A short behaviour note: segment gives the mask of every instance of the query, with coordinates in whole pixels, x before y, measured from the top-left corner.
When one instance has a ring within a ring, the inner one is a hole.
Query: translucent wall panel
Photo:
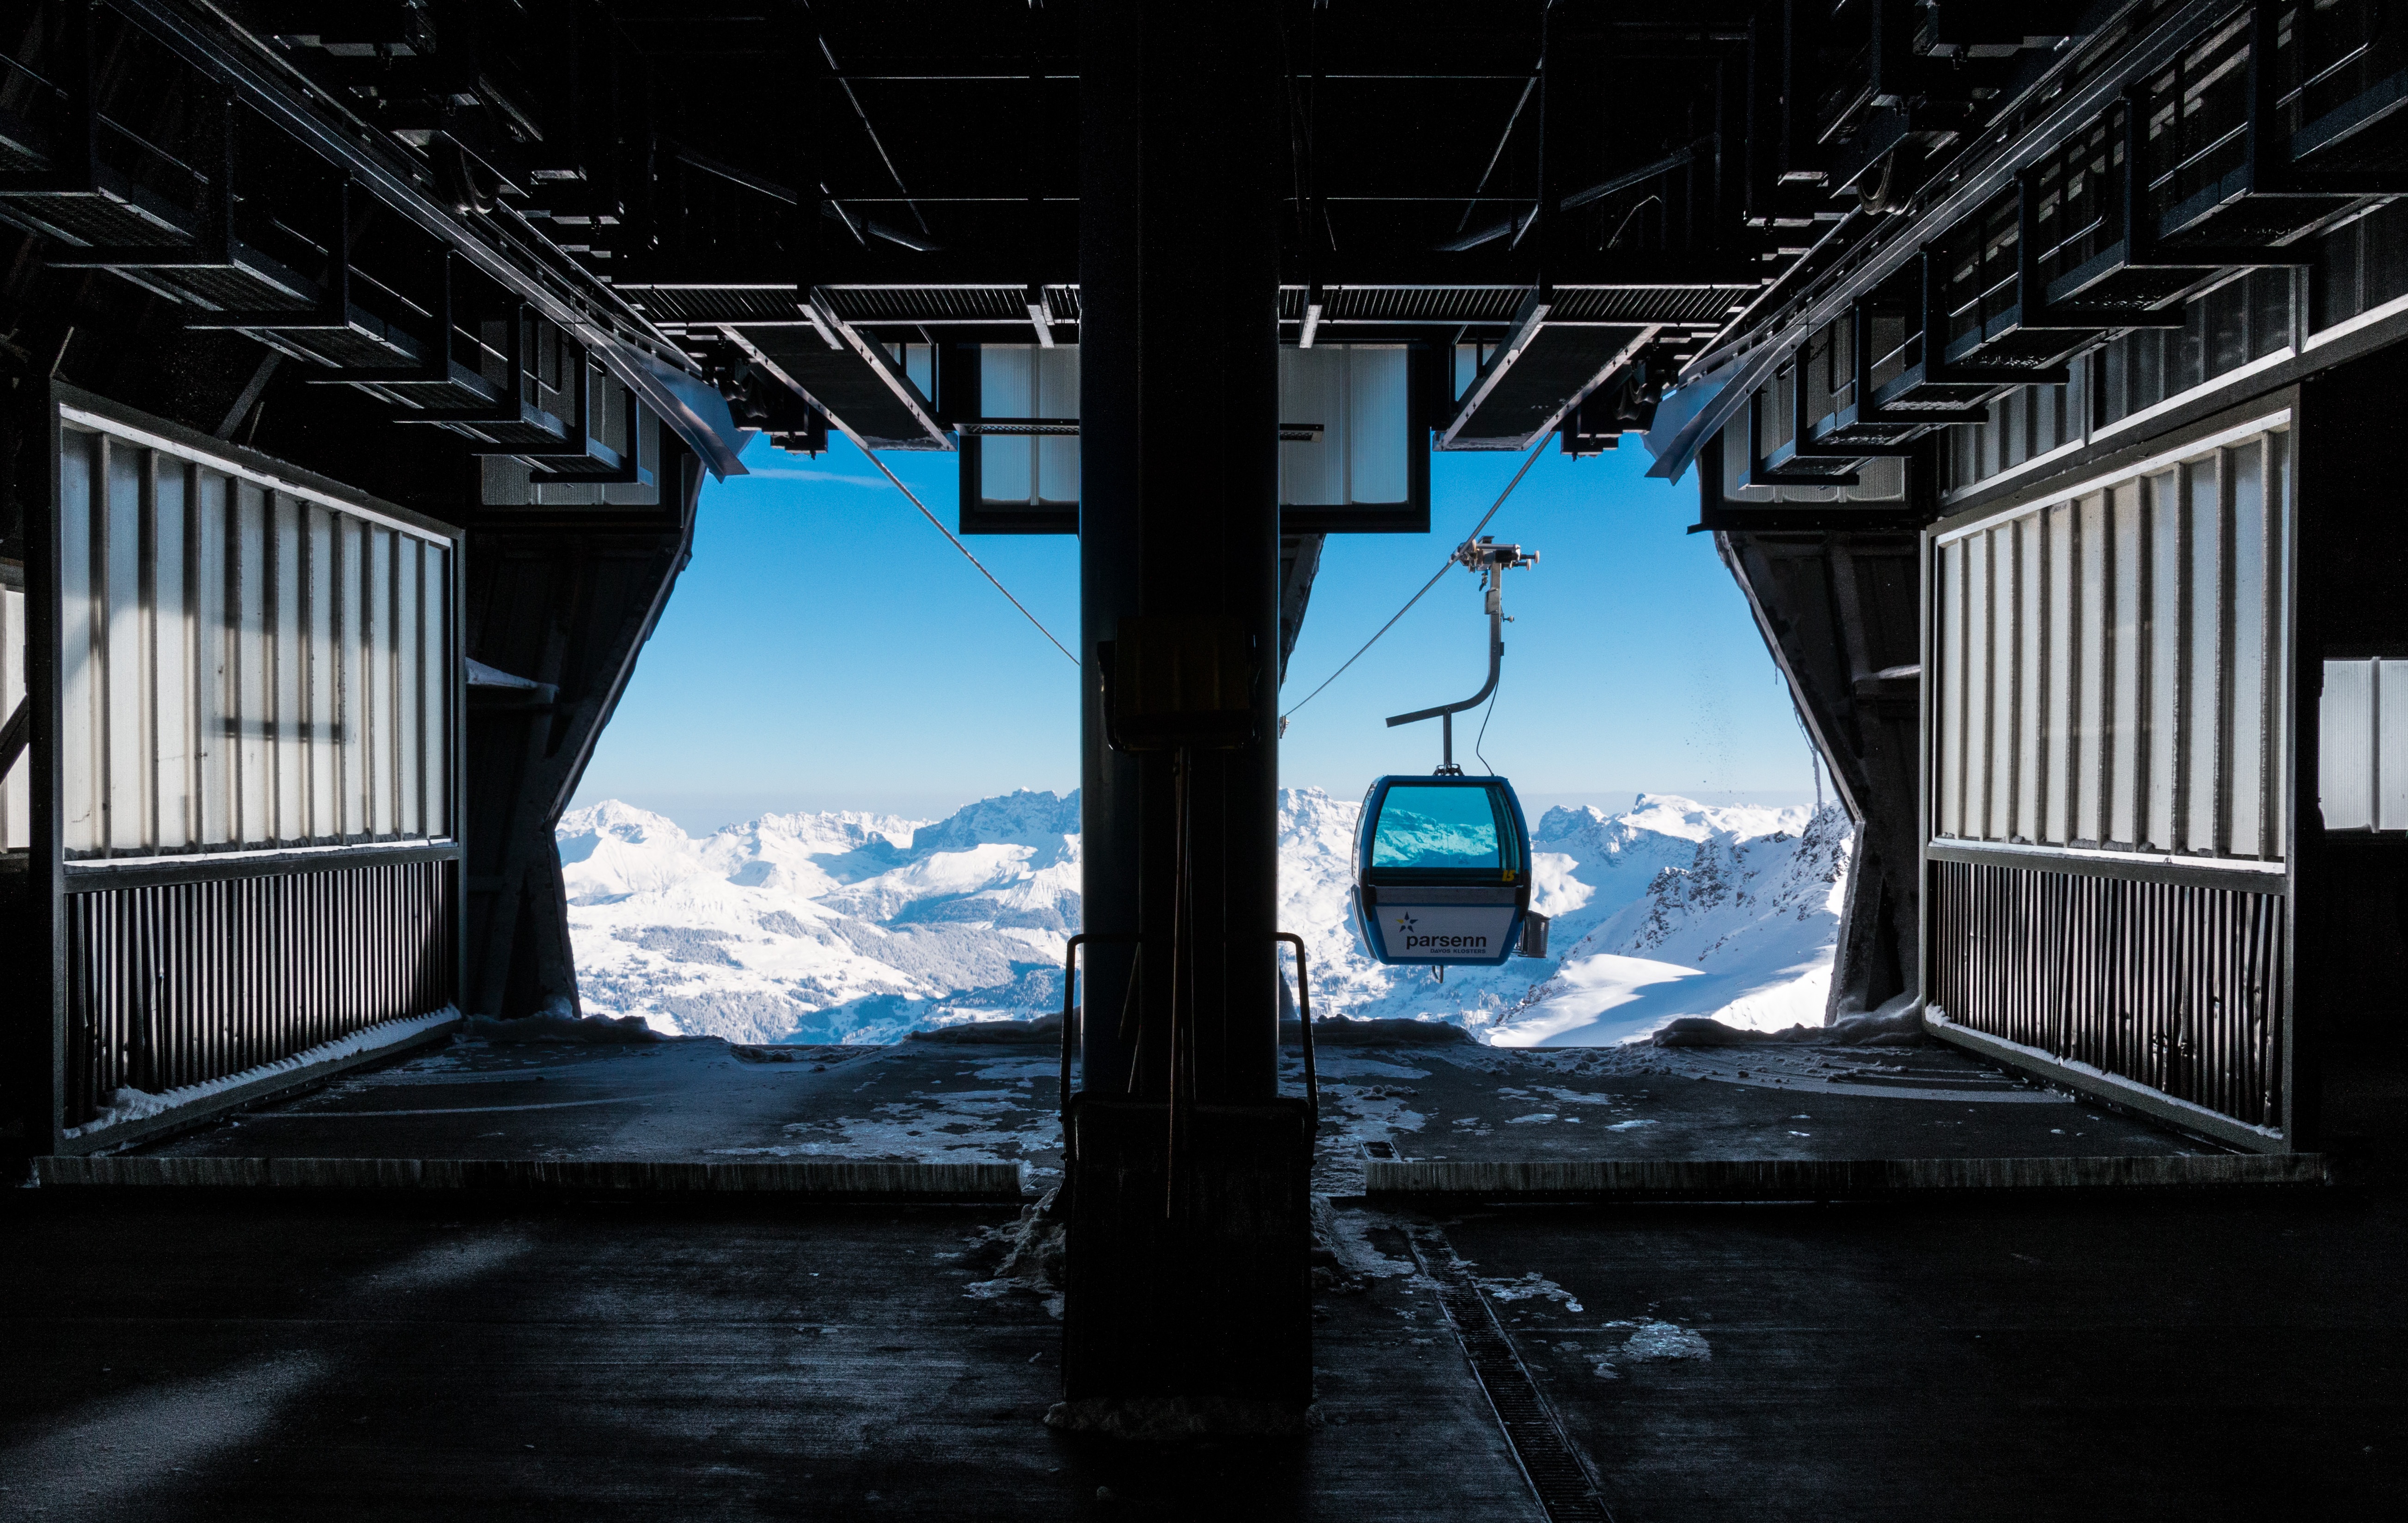
[[[1080,417],[1080,376],[1078,346],[981,345],[981,416],[993,419],[1040,418],[1073,419]],[[1078,437],[1025,437],[989,435],[981,438],[981,496],[988,501],[1069,504],[1080,499],[1080,456]]]
[[[62,453],[59,476],[62,730],[60,765],[64,781],[60,826],[67,854],[90,853],[101,844],[100,790],[92,782],[99,773],[97,734],[104,698],[93,625],[107,601],[95,594],[92,549],[93,468],[97,441],[68,434]]]
[[[1965,667],[1968,657],[1965,614],[1967,545],[1961,539],[1941,545],[1935,570],[1936,589],[1930,603],[1937,625],[1932,689],[1934,716],[1939,731],[1935,746],[1937,819],[1933,830],[1942,836],[1966,835],[1963,767]]]
[[[26,697],[26,599],[21,589],[0,587],[0,715],[12,714]],[[29,845],[29,764],[22,756],[0,780],[0,847],[22,850]]]
[[[2282,759],[2288,736],[2283,669],[2287,644],[2286,439],[2280,431],[2210,449],[2172,465],[2028,507],[1942,537],[1933,568],[1933,831],[1941,838],[2273,860],[2282,855]],[[2408,820],[2408,750],[2402,750],[2402,820]]]
[[[2066,563],[2068,582],[2062,595],[2073,611],[2074,639],[2067,654],[2069,693],[2073,712],[2072,759],[2068,786],[2071,817],[2062,840],[2107,840],[2110,828],[2102,800],[2107,793],[2109,754],[2105,726],[2108,682],[2112,680],[2114,653],[2110,641],[2112,580],[2110,574],[2110,497],[2105,492],[2092,492],[2077,501]]]
[[[2065,841],[2077,835],[2072,820],[2085,790],[2075,771],[2078,729],[2074,671],[2080,649],[2074,577],[2080,548],[2075,539],[2076,504],[2059,503],[2033,521],[2043,540],[2044,575],[2031,577],[2032,585],[2044,589],[2045,632],[2036,667],[2042,681],[2036,726],[2041,746],[2041,779],[2035,790],[2039,805],[2045,812],[2035,834],[2041,839]]]
[[[2323,691],[2319,704],[2319,805],[2328,830],[2408,830],[2408,659],[2329,660],[2323,664]]]
[[[1406,502],[1411,442],[1407,350],[1401,345],[1323,345],[1309,350],[1283,347],[1280,351],[1280,424],[1318,425],[1318,439],[1288,439],[1281,445],[1281,500],[1297,507]]]
[[[76,414],[62,432],[59,510],[62,561],[63,826],[70,856],[127,855],[354,843],[450,836],[449,775],[453,749],[451,543],[378,517],[367,510],[254,478],[230,463],[143,437],[123,437]],[[22,833],[22,804],[2,823]]]

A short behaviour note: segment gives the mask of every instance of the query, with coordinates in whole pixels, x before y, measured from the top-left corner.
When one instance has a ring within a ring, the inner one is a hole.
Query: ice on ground
[[[1641,1324],[1622,1345],[1621,1358],[1627,1361],[1710,1360],[1713,1355],[1707,1339],[1693,1329],[1659,1320],[1649,1320]]]
[[[1516,1279],[1480,1277],[1477,1282],[1483,1292],[1492,1300],[1503,1303],[1533,1300],[1559,1302],[1567,1313],[1579,1314],[1584,1309],[1577,1299],[1564,1287],[1535,1270]]]

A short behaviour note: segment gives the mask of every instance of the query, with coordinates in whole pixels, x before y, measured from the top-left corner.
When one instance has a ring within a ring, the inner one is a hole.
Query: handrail
[[[1318,1092],[1309,987],[1309,970],[1303,940],[1294,933],[1275,932],[1273,940],[1289,943],[1295,950],[1298,964],[1297,984],[1301,1043],[1304,1059],[1308,1107],[1317,1139],[1318,1116]]]
[[[1077,950],[1082,943],[1117,944],[1138,943],[1142,940],[1140,933],[1080,932],[1070,937],[1066,943],[1064,1004],[1061,1016],[1062,1037],[1059,1081],[1059,1105],[1066,1126],[1071,1095],[1073,1056],[1077,1039],[1076,1024],[1074,1018]]]
[[[1059,1074],[1059,1107],[1066,1122],[1072,1092],[1073,1056],[1077,1041],[1076,1002],[1077,950],[1082,943],[1130,944],[1143,941],[1140,933],[1080,933],[1072,935],[1066,943],[1064,1004],[1061,1016],[1062,1037]],[[1308,1106],[1316,1128],[1319,1114],[1317,1075],[1310,1004],[1309,966],[1303,940],[1294,933],[1275,932],[1273,940],[1287,942],[1295,949],[1298,965],[1297,989]]]

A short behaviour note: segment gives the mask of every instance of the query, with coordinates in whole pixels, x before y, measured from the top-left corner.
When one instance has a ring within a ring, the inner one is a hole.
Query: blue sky
[[[848,442],[815,459],[785,454],[757,440],[743,458],[754,474],[705,487],[694,553],[588,770],[577,802],[617,797],[700,831],[771,811],[861,809],[928,817],[1016,786],[1068,792],[1078,780],[1076,672]],[[1541,553],[1539,568],[1508,573],[1505,672],[1483,749],[1533,809],[1575,799],[1618,805],[1639,790],[1794,802],[1812,797],[1808,753],[1780,679],[1709,536],[1684,534],[1698,509],[1694,477],[1674,487],[1644,477],[1646,455],[1633,447],[1576,462],[1549,446],[1486,532]],[[1436,724],[1386,730],[1383,716],[1469,695],[1485,676],[1484,625],[1475,578],[1456,569],[1330,688],[1296,713],[1282,751],[1283,782],[1354,797],[1380,772],[1426,769],[1439,759]],[[1294,706],[1396,611],[1487,508],[1520,462],[1515,454],[1447,453],[1434,455],[1432,535],[1331,537],[1283,699]],[[971,538],[970,548],[1066,643],[1077,650],[1077,543],[1070,536]],[[893,453],[883,458],[949,525],[955,512],[955,456]],[[1474,716],[1458,729],[1458,759],[1473,769]]]

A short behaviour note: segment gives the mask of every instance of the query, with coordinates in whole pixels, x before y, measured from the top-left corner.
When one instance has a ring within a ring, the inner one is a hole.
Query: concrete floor
[[[2408,1485],[2408,1194],[2395,1171],[2336,1188],[2009,1198],[1948,1195],[1842,1205],[1423,1206],[1365,1200],[1364,1158],[1382,1150],[1406,1159],[2180,1157],[2202,1145],[2010,1078],[1947,1048],[1504,1052],[1458,1044],[1324,1048],[1323,1280],[1313,1328],[1319,1428],[1302,1440],[1146,1444],[1058,1434],[1040,1420],[1058,1392],[1059,1327],[1040,1292],[990,1280],[1012,1205],[835,1206],[782,1197],[36,1187],[0,1203],[0,1516],[44,1519],[507,1518],[1547,1518],[1526,1473],[1532,1409],[1575,1480],[1617,1519],[2390,1518]],[[606,1046],[456,1042],[153,1147],[167,1157],[393,1157],[706,1161],[810,1158],[1018,1163],[1039,1189],[1057,1177],[1054,1051],[1039,1043],[738,1052],[713,1041]],[[1519,1458],[1488,1393],[1501,1368],[1534,1396]]]
[[[743,1049],[708,1039],[626,1045],[462,1041],[142,1150],[162,1157],[623,1159],[718,1161],[811,1158],[1025,1163],[1034,1189],[1059,1181],[1058,1051],[1043,1042]],[[2180,1136],[2016,1079],[1951,1048],[1500,1049],[1464,1044],[1325,1047],[1317,1056],[1325,1114],[1315,1189],[1340,1198],[1362,1193],[1367,1147],[1406,1159],[1747,1158],[1785,1159],[2160,1157],[2206,1151]],[[1302,1063],[1290,1056],[1285,1087],[1302,1092]]]
[[[433,1200],[18,1191],[0,1212],[0,1515],[32,1519],[523,1518],[1540,1518],[1407,1242],[1409,1228],[1458,1252],[1619,1519],[2389,1519],[2408,1488],[2408,1216],[2397,1193],[1957,1206],[1521,1208],[1437,1221],[1341,1206],[1331,1237],[1366,1288],[1318,1299],[1314,1354],[1324,1426],[1303,1440],[1158,1446],[1061,1436],[1039,1420],[1055,1393],[1058,1328],[1034,1294],[974,1298],[976,1240],[1008,1207],[670,1210],[656,1204],[467,1207]]]
[[[701,1216],[642,1210],[406,1215],[323,1202],[233,1211],[185,1198],[59,1208],[12,1201],[6,1228],[15,1243],[0,1272],[0,1516],[36,1519],[796,1518],[1327,1517],[1423,1519],[1541,1517],[1460,1358],[1402,1320],[1414,1294],[1401,1280],[1326,1302],[1315,1329],[1325,1427],[1309,1440],[1164,1446],[1056,1434],[1040,1421],[1058,1393],[1059,1328],[1034,1295],[970,1296],[978,1272],[955,1260],[1009,1209],[923,1207]]]

